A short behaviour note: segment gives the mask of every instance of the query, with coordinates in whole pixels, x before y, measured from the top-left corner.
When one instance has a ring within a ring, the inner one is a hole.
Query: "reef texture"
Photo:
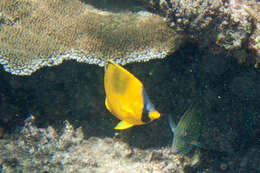
[[[152,13],[141,11],[137,13],[120,11],[120,13],[110,12],[96,9],[91,6],[87,5],[88,1],[72,0],[74,1],[60,0],[53,1],[49,0],[38,1],[30,0],[2,0],[0,3],[0,62],[6,71],[18,75],[29,75],[41,67],[57,65],[61,63],[65,60],[74,60],[81,62],[103,66],[108,59],[112,59],[121,64],[125,64],[131,62],[147,61],[152,59],[163,58],[177,50],[182,43],[189,41],[199,45],[200,49],[207,51],[211,54],[220,54],[228,52],[241,63],[247,63],[254,64],[257,68],[260,61],[259,37],[260,37],[259,11],[260,2],[252,1],[232,0],[228,1],[224,0],[142,0],[143,3]]]
[[[20,137],[14,140],[9,141],[5,140],[0,140],[0,172],[18,172],[31,173],[42,172],[59,173],[63,172],[70,173],[98,172],[100,173],[104,172],[116,173],[120,172],[129,173],[133,172],[140,173],[147,173],[152,172],[156,173],[165,172],[179,172],[186,166],[190,164],[194,165],[195,163],[188,159],[182,158],[179,156],[173,155],[166,149],[163,150],[145,151],[139,149],[131,148],[125,143],[116,138],[98,138],[94,137],[84,140],[81,128],[74,130],[67,120],[62,133],[58,134],[53,127],[43,128],[37,128],[34,124],[34,117],[32,116],[25,121],[25,124],[21,131]],[[185,164],[180,164],[185,162]]]
[[[0,3],[0,61],[6,71],[18,75],[28,75],[40,68],[46,66],[51,66],[59,64],[66,60],[74,60],[91,64],[96,64],[103,66],[107,59],[112,59],[119,63],[123,64],[135,61],[146,61],[156,58],[162,58],[176,50],[180,45],[182,37],[169,28],[162,18],[157,15],[146,12],[134,13],[129,12],[123,13],[115,13],[98,10],[77,0],[70,1],[68,0],[44,0],[40,1],[28,0],[2,0]]]
[[[83,63],[67,62],[55,67],[42,69],[28,77],[14,76],[0,69],[0,168],[0,172],[40,172],[39,169],[51,172],[69,172],[72,168],[86,170],[96,170],[101,173],[103,169],[114,171],[121,164],[120,170],[127,168],[137,171],[143,167],[147,170],[156,172],[179,172],[184,167],[185,173],[200,172],[214,173],[219,172],[235,173],[240,172],[259,172],[260,112],[259,100],[260,96],[260,86],[259,69],[239,65],[236,61],[223,55],[211,55],[198,49],[191,44],[182,47],[174,54],[162,61],[150,61],[146,63],[135,63],[124,66],[141,80],[155,108],[165,115],[158,120],[144,126],[137,126],[122,132],[112,140],[115,132],[113,128],[119,121],[106,110],[104,102],[105,96],[103,82],[104,70],[95,66]],[[183,114],[191,104],[198,101],[202,102],[205,114],[204,127],[198,141],[201,145],[201,158],[196,166],[191,166],[189,160],[190,156],[186,159],[169,151],[172,139],[172,135],[169,128],[167,115],[172,115],[174,121],[178,122]],[[34,126],[32,120],[26,120],[26,125],[22,129],[24,121],[30,114],[34,115],[38,129]],[[75,128],[80,126],[86,139],[82,139],[82,133],[78,130],[71,132],[73,128],[65,120],[69,121]],[[129,146],[117,139],[125,141]],[[39,168],[33,167],[35,163]]]
[[[249,48],[256,52],[256,60],[255,67],[258,68],[260,61],[260,3],[259,1],[256,3],[248,3],[248,5],[243,5],[243,7],[251,16],[251,17],[255,22],[255,29],[251,36],[250,35],[249,44]]]
[[[209,173],[220,172],[238,172],[245,173],[249,170],[252,172],[260,172],[259,159],[260,153],[259,147],[251,147],[235,156],[233,155],[226,156],[216,155],[203,158],[201,152],[198,150],[188,157],[180,155],[174,155],[168,147],[159,149],[151,149],[143,150],[131,147],[120,139],[119,134],[112,138],[102,138],[92,137],[87,140],[83,139],[84,136],[81,127],[75,130],[69,122],[65,121],[63,130],[59,134],[54,128],[50,126],[46,128],[37,128],[34,123],[35,117],[31,116],[25,120],[24,126],[19,133],[11,139],[0,139],[0,172],[7,173],[19,172],[30,173],[47,172],[64,173],[83,173],[87,172],[110,173],[116,173],[120,172],[129,173],[173,173],[196,172],[205,172]]]
[[[235,57],[241,63],[249,63],[257,65],[260,57],[259,52],[259,29],[259,21],[260,17],[259,12],[260,2],[255,1],[237,0],[160,0],[147,0],[146,2],[150,4],[150,9],[155,13],[157,13],[165,17],[168,25],[180,34],[181,33],[186,36],[186,39],[196,44],[203,50],[210,52],[210,54],[219,54],[227,51]]]

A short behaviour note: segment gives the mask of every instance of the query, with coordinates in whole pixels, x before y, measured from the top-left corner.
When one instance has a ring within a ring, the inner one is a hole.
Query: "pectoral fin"
[[[169,115],[168,118],[169,118],[168,121],[170,128],[171,132],[174,134],[176,127],[176,125],[173,120],[171,115]]]
[[[119,130],[121,130],[129,128],[135,125],[130,123],[129,123],[125,121],[120,121],[116,126],[114,129]]]

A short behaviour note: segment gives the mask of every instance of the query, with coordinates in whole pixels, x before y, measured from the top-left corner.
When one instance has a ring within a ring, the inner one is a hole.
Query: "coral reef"
[[[103,173],[108,172],[113,173],[120,172],[129,173],[133,172],[138,173],[147,173],[152,172],[157,173],[204,172],[212,173],[220,171],[232,172],[248,172],[248,170],[255,172],[260,172],[259,161],[260,156],[259,147],[252,147],[244,151],[240,151],[237,155],[224,155],[220,153],[216,153],[212,156],[208,153],[203,151],[197,150],[188,156],[176,155],[171,152],[170,148],[167,147],[155,149],[148,149],[144,150],[133,147],[131,147],[120,139],[120,135],[115,135],[114,138],[102,138],[92,137],[88,139],[84,139],[84,135],[81,128],[74,129],[68,121],[64,122],[63,130],[59,133],[51,126],[44,128],[38,128],[35,124],[35,117],[31,116],[25,120],[25,124],[18,133],[7,139],[0,139],[0,172],[6,173],[13,172],[35,173],[39,172],[72,173],[97,172]]]
[[[232,5],[232,2],[228,3],[225,3],[220,0],[212,0],[206,1],[202,0],[190,1],[168,1],[168,8],[165,8],[165,4],[161,2],[162,6],[162,10],[164,10],[166,14],[167,21],[170,26],[180,32],[185,32],[189,38],[197,42],[202,46],[213,46],[210,44],[214,43],[219,46],[229,50],[241,48],[243,42],[251,32],[252,24],[248,19],[247,21],[248,16],[242,14],[248,14],[242,10],[244,9],[235,11]]]
[[[259,48],[259,2],[253,1],[232,0],[228,1],[218,0],[198,0],[194,1],[180,0],[144,0],[140,1],[141,7],[146,6],[152,13],[141,11],[129,10],[125,7],[128,4],[135,8],[136,1],[124,4],[120,3],[115,11],[106,11],[94,8],[86,3],[91,3],[97,7],[103,9],[113,8],[112,1],[105,1],[99,2],[83,0],[64,1],[60,0],[54,2],[49,0],[41,1],[11,0],[13,1],[3,0],[0,4],[1,11],[0,16],[0,62],[6,71],[18,75],[29,75],[40,68],[46,66],[51,66],[60,64],[65,60],[74,60],[81,62],[103,66],[107,59],[112,59],[121,64],[132,62],[148,61],[152,59],[163,58],[177,50],[181,44],[188,40],[189,41],[199,45],[199,49],[207,51],[211,54],[218,54],[229,52],[241,63],[255,64],[257,68],[260,61]],[[120,5],[128,10],[124,11],[119,9]],[[240,55],[241,50],[244,55]]]
[[[241,66],[236,63],[229,57],[203,54],[195,47],[185,45],[185,49],[181,48],[175,55],[161,61],[153,61],[146,63],[135,63],[124,66],[139,78],[143,83],[151,99],[159,111],[163,112],[163,117],[159,120],[142,127],[134,128],[130,136],[130,144],[143,148],[151,146],[157,147],[164,146],[171,143],[171,135],[166,118],[168,113],[173,116],[173,120],[177,123],[183,114],[192,103],[198,99],[205,100],[206,124],[208,128],[203,132],[202,136],[207,145],[206,149],[213,149],[219,151],[227,151],[233,152],[237,146],[235,142],[240,136],[241,124],[245,115],[254,116],[259,115],[260,81],[258,77],[259,73],[256,69],[252,69]],[[81,63],[66,62],[59,66],[43,69],[28,77],[13,76],[3,71],[0,72],[0,83],[2,83],[0,90],[0,126],[4,129],[4,133],[12,132],[14,128],[20,125],[29,113],[34,114],[38,123],[42,126],[49,124],[59,128],[64,120],[69,120],[74,126],[82,126],[84,132],[90,136],[112,136],[114,132],[113,127],[119,122],[106,110],[104,102],[105,97],[103,80],[104,74],[103,69],[95,66]],[[256,133],[259,129],[259,125],[252,130]],[[258,117],[255,121],[259,122]]]
[[[243,5],[243,7],[248,13],[255,22],[255,29],[251,36],[250,35],[249,44],[249,48],[253,50],[256,54],[256,59],[255,66],[257,69],[260,63],[260,2],[248,2],[248,3]]]
[[[246,57],[241,57],[236,53],[234,53],[234,57],[238,59],[240,62],[253,64],[257,64],[259,60],[259,49],[256,50],[256,43],[254,43],[255,39],[259,36],[259,2],[255,1],[239,0],[232,0],[228,1],[220,0],[197,0],[193,1],[189,0],[163,0],[151,1],[147,0],[146,2],[153,6],[152,11],[165,17],[169,26],[179,33],[182,33],[188,38],[186,39],[199,45],[200,49],[207,51],[211,54],[220,54],[227,51],[232,53],[242,49],[247,52]],[[252,52],[248,53],[248,48]]]
[[[259,61],[259,22],[257,16],[259,2],[245,3],[248,1],[221,1],[143,0],[150,10],[162,16],[143,12],[136,13],[126,12],[115,13],[98,10],[76,0],[37,1],[29,0],[1,0],[0,5],[1,9],[0,18],[0,60],[5,69],[0,68],[0,172],[77,172],[160,172],[164,173],[177,172],[205,172],[209,173],[222,172],[236,173],[241,172],[259,172],[260,110],[259,104],[260,90],[259,70],[238,64],[233,57],[237,58],[240,63],[246,63],[251,57],[257,68]],[[112,128],[119,122],[106,111],[104,103],[104,70],[88,63],[103,65],[103,61],[111,58],[122,64],[135,61],[147,61],[153,58],[162,58],[170,54],[165,60],[129,64],[124,66],[142,81],[153,103],[158,106],[158,111],[163,112],[162,118],[142,127],[135,127],[128,131],[116,133]],[[185,156],[175,155],[170,148],[172,137],[167,120],[167,115],[172,115],[174,121],[178,122],[185,111],[193,102],[201,102],[205,115],[204,126],[198,141],[199,146]],[[41,69],[29,77],[16,76],[11,74],[29,75],[39,68],[58,64],[67,59],[75,59],[76,61],[68,61],[59,66]],[[178,49],[179,45],[187,40],[192,42],[183,45]],[[158,35],[154,35],[154,31],[165,31]],[[191,3],[190,8],[182,3]],[[42,24],[32,26],[31,22]],[[35,116],[26,119],[30,113]],[[165,25],[166,20],[172,29]],[[90,38],[91,45],[85,41]],[[98,22],[92,19],[98,17]],[[95,30],[98,25],[101,30]],[[154,52],[148,51],[153,48]]]
[[[157,15],[146,12],[134,13],[129,12],[121,13],[115,13],[98,10],[77,0],[69,1],[58,0],[56,1],[48,0],[42,1],[24,0],[20,1],[16,0],[4,0],[0,2],[1,13],[0,16],[0,62],[6,71],[18,75],[29,75],[41,67],[57,65],[68,59],[84,62],[91,64],[96,64],[103,66],[105,61],[109,58],[123,64],[134,61],[147,61],[154,58],[162,58],[173,52],[179,47],[181,36],[176,34],[173,30],[169,28],[162,18]]]
[[[64,172],[68,173],[85,172],[124,172],[149,173],[150,171],[157,172],[180,172],[184,167],[182,163],[186,162],[185,167],[193,162],[186,158],[180,159],[180,156],[173,155],[166,149],[158,149],[153,151],[149,150],[145,151],[135,148],[131,148],[125,143],[115,138],[91,138],[87,140],[83,140],[83,134],[80,127],[75,130],[67,120],[61,134],[57,133],[54,128],[50,127],[44,128],[37,128],[34,123],[34,117],[32,116],[26,119],[25,124],[20,133],[18,138],[10,141],[4,140],[0,140],[0,148],[2,152],[0,152],[0,172],[22,172],[26,173],[43,172],[53,172],[57,173]]]
[[[64,169],[67,172],[74,172],[75,168],[82,167],[83,161],[79,159],[82,153],[78,152],[77,148],[83,140],[83,134],[80,128],[74,131],[73,127],[67,122],[65,122],[65,126],[61,135],[60,135],[51,127],[44,129],[38,129],[34,124],[34,117],[32,116],[25,120],[25,124],[16,140],[8,142],[4,141],[5,140],[1,141],[1,150],[5,152],[0,152],[1,164],[1,171],[6,172],[45,172],[43,171],[52,172],[63,172]],[[63,151],[73,150],[74,152],[70,154]],[[70,165],[74,161],[75,166]]]
[[[206,129],[202,131],[202,138],[206,149],[233,153],[239,145],[236,142],[240,137],[245,116],[252,117],[253,121],[249,118],[248,124],[253,130],[253,134],[259,134],[259,113],[260,81],[258,77],[259,71],[245,67],[239,65],[229,57],[204,54],[200,52],[197,48],[190,45],[185,45],[185,49],[181,48],[175,55],[161,61],[151,61],[147,63],[133,63],[124,67],[129,70],[141,80],[149,94],[150,99],[164,116],[159,120],[142,127],[137,127],[132,130],[129,136],[129,143],[140,148],[155,147],[159,147],[171,144],[171,139],[172,135],[169,128],[167,120],[167,114],[172,115],[174,121],[177,123],[183,114],[193,102],[200,100],[204,101],[205,123]],[[103,69],[95,66],[82,63],[65,62],[62,65],[50,68],[45,68],[40,70],[29,77],[14,76],[1,70],[0,75],[0,93],[0,127],[3,128],[4,134],[13,133],[14,128],[21,125],[25,117],[29,114],[34,114],[37,122],[41,127],[50,124],[57,128],[61,126],[63,121],[67,120],[75,126],[82,126],[84,132],[90,136],[113,136],[114,131],[113,128],[118,122],[106,109],[104,104],[105,98],[103,78],[104,74]]]

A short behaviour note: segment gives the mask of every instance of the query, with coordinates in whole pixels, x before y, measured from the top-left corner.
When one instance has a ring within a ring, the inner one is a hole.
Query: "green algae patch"
[[[10,1],[4,0],[0,2],[1,13],[0,16],[0,63],[3,65],[4,69],[12,74],[21,75],[29,75],[41,67],[57,65],[61,63],[65,60],[74,60],[81,62],[103,66],[108,57],[122,64],[139,61],[146,61],[157,58],[163,58],[177,49],[180,45],[182,36],[175,33],[174,30],[170,29],[160,16],[146,12],[133,13],[129,12],[123,13],[115,13],[98,10],[77,0],[70,1],[62,0],[53,1],[49,0],[40,1],[26,0],[19,1],[15,0]]]

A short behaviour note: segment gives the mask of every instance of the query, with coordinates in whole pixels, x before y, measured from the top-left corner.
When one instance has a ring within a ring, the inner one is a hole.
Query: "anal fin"
[[[119,130],[123,130],[131,127],[135,125],[133,124],[132,124],[122,120],[123,121],[121,121],[116,125],[114,129]]]

